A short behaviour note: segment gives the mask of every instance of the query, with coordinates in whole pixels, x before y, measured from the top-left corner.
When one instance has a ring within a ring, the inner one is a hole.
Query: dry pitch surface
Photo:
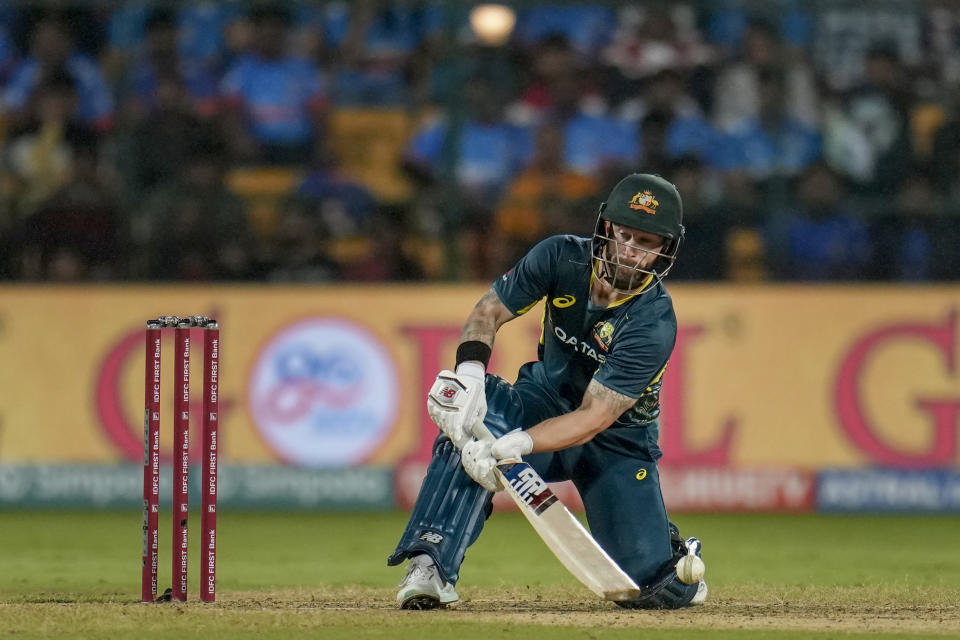
[[[959,529],[960,517],[678,516],[682,530],[703,537],[711,592],[706,606],[671,612],[625,611],[595,598],[567,575],[518,515],[496,515],[464,564],[460,606],[443,611],[409,612],[394,609],[394,584],[403,573],[382,563],[403,526],[404,514],[225,514],[221,520],[220,597],[215,605],[188,604],[143,605],[135,602],[138,590],[138,513],[105,514],[0,512],[0,638],[191,638],[488,638],[492,635],[529,638],[818,638],[960,638],[960,554],[947,543]],[[161,577],[169,580],[169,551],[163,550]]]

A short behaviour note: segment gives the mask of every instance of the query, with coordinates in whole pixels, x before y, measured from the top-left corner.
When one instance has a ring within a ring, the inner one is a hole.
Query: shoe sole
[[[430,610],[440,608],[443,606],[440,602],[439,598],[428,595],[420,594],[406,598],[401,603],[399,608],[409,610]]]
[[[450,607],[454,607],[459,603],[459,599],[446,602],[441,601],[438,597],[425,594],[416,594],[407,598],[400,603],[400,608],[407,610],[425,610],[440,609]]]

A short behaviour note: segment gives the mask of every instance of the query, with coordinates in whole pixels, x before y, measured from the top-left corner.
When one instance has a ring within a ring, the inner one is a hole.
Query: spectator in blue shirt
[[[422,12],[401,4],[378,7],[375,2],[352,2],[346,30],[338,42],[342,63],[336,74],[336,100],[338,104],[357,105],[399,105],[405,103],[407,90],[404,71],[407,59],[420,42],[422,26],[421,22]]]
[[[723,143],[721,168],[747,171],[756,181],[777,177],[789,177],[798,175],[819,159],[821,152],[821,140],[819,132],[789,114],[782,71],[767,70],[761,73],[761,82],[759,111],[757,117],[748,117],[733,127]]]
[[[913,168],[904,178],[896,197],[888,201],[887,209],[872,224],[877,249],[875,260],[871,261],[871,276],[881,279],[910,282],[934,280],[955,280],[960,269],[960,228],[955,215],[945,214],[943,198],[937,193],[931,178],[921,169]]]
[[[627,117],[638,118],[641,123],[642,151],[644,164],[650,172],[658,173],[657,163],[663,164],[665,160],[693,156],[706,166],[717,168],[722,162],[721,136],[704,117],[701,108],[689,91],[691,84],[688,74],[671,69],[664,69],[645,79],[634,97],[623,103],[617,110]]]
[[[235,153],[242,160],[282,164],[305,163],[313,156],[315,145],[322,141],[327,100],[320,71],[313,62],[286,54],[286,41],[291,15],[283,5],[263,5],[255,8],[250,15],[254,30],[253,51],[241,57],[227,72],[222,85],[226,108],[225,123],[228,138],[233,144]]]
[[[637,126],[634,121],[610,115],[605,101],[587,70],[581,68],[569,42],[561,35],[552,35],[540,43],[535,52],[533,64],[534,77],[522,93],[518,101],[510,109],[513,122],[534,125],[548,121],[560,124],[563,130],[565,164],[570,170],[585,176],[601,178],[606,174],[620,174],[625,166],[635,166],[640,154]]]
[[[731,161],[730,149],[726,146],[728,141],[724,135],[713,127],[709,122],[702,117],[695,115],[674,117],[669,123],[666,134],[666,145],[668,155],[672,158],[679,158],[689,156],[694,157],[708,167],[717,170],[729,168]]]
[[[824,164],[818,164],[809,168],[800,180],[797,191],[799,208],[772,216],[768,221],[765,230],[775,273],[782,279],[808,281],[845,280],[857,280],[866,276],[872,252],[872,244],[867,224],[844,207],[848,194],[840,177]]]
[[[324,237],[336,240],[340,239],[363,236],[371,230],[370,224],[378,206],[376,199],[364,186],[338,171],[334,163],[325,158],[316,158],[292,195],[291,201],[297,208],[308,211],[322,228]]]
[[[626,168],[637,164],[640,156],[640,148],[637,128],[634,122],[615,118],[605,115],[595,115],[578,112],[567,119],[564,124],[565,158],[567,165],[574,171],[583,175],[599,177],[618,175]]]
[[[611,41],[618,20],[612,9],[601,5],[581,3],[559,5],[544,5],[528,9],[520,13],[516,30],[518,39],[523,43],[532,44],[551,36],[563,36],[579,51],[586,54],[594,54]]]
[[[529,128],[509,124],[503,119],[500,97],[488,81],[477,79],[468,84],[467,92],[471,113],[469,118],[463,122],[457,146],[456,178],[468,199],[487,202],[488,207],[494,206],[503,188],[531,159],[533,148],[532,133]],[[429,122],[415,134],[408,146],[405,161],[414,173],[430,181],[438,179],[443,167],[448,124],[438,118]]]
[[[18,56],[16,48],[11,38],[6,25],[0,22],[0,84],[6,81],[8,75],[13,68]]]
[[[180,33],[175,13],[167,9],[155,9],[146,20],[145,29],[146,36],[144,49],[134,60],[130,74],[131,105],[139,116],[153,111],[157,105],[157,92],[160,77],[179,77],[192,104],[193,111],[199,115],[210,116],[216,111],[218,97],[215,79],[206,68],[194,59],[182,57],[177,48]]]
[[[155,8],[153,2],[139,1],[118,3],[111,14],[108,29],[108,39],[111,57],[117,65],[122,65],[124,58],[132,55],[143,41],[148,31],[151,18],[158,10],[173,14],[178,29],[177,48],[180,58],[211,73],[219,73],[227,55],[226,33],[231,24],[243,15],[240,3],[236,0],[229,0],[216,2],[204,0],[198,2],[182,3],[176,12],[163,8]]]
[[[64,69],[74,82],[77,94],[76,117],[85,124],[101,131],[109,129],[112,124],[114,104],[101,68],[95,60],[75,50],[73,38],[69,25],[60,14],[51,12],[41,17],[35,24],[30,34],[30,54],[16,66],[3,92],[2,100],[3,108],[17,123],[29,118],[32,98],[37,87],[50,75]]]
[[[179,11],[179,29],[178,48],[182,59],[203,67],[213,73],[220,73],[229,61],[229,43],[228,32],[233,24],[243,16],[243,3],[236,0],[203,0],[195,2],[183,3]]]
[[[503,117],[503,100],[490,82],[483,79],[475,79],[467,86],[466,93],[470,108],[469,117],[462,123],[459,136],[454,140],[448,140],[448,123],[440,118],[430,122],[415,134],[406,151],[405,164],[408,170],[427,184],[436,184],[442,175],[451,152],[455,155],[455,178],[459,187],[455,201],[445,205],[446,224],[460,239],[464,256],[461,264],[468,278],[488,278],[493,267],[493,254],[489,246],[494,211],[506,186],[530,161],[533,151],[533,136],[530,128],[508,124]],[[447,149],[446,144],[455,144],[455,150]]]

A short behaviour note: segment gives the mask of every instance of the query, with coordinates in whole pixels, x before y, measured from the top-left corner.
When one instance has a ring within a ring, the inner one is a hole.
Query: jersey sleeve
[[[550,294],[555,288],[559,262],[564,240],[562,235],[545,239],[536,245],[518,262],[516,266],[494,282],[493,288],[503,304],[515,315],[521,315],[527,311],[543,297]]]
[[[595,373],[593,379],[604,386],[617,392],[632,398],[640,398],[650,387],[659,383],[675,344],[676,336],[676,324],[671,310],[662,313],[669,316],[653,322],[645,322],[639,326],[627,328],[622,336],[615,338],[610,352]]]

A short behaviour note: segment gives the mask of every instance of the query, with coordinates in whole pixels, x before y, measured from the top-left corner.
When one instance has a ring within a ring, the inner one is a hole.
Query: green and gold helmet
[[[633,293],[651,276],[658,279],[665,277],[673,266],[684,234],[681,197],[674,185],[658,175],[634,173],[625,177],[613,188],[605,202],[601,204],[594,232],[592,247],[595,276],[609,282],[607,274],[629,270],[635,271],[627,287],[614,287],[620,292]],[[667,240],[661,252],[646,251],[656,255],[657,259],[648,270],[637,265],[622,264],[617,249],[618,241],[606,232],[604,221],[658,235]],[[608,247],[615,249],[609,252]]]

